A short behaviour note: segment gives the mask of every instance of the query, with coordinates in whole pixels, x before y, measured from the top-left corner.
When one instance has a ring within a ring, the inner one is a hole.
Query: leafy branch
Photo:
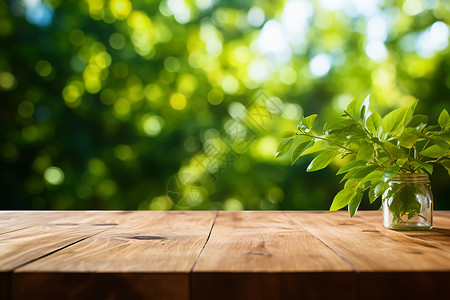
[[[438,126],[428,126],[428,116],[420,114],[414,115],[417,100],[409,107],[398,108],[381,117],[377,112],[369,109],[370,94],[363,100],[353,100],[347,107],[340,118],[331,123],[326,125],[322,135],[315,134],[313,129],[317,115],[314,114],[303,118],[295,131],[289,131],[282,134],[285,139],[277,149],[276,157],[284,156],[293,148],[291,156],[291,164],[295,163],[300,157],[310,154],[314,156],[307,170],[308,172],[323,169],[337,159],[351,159],[337,172],[337,176],[343,174],[344,188],[334,197],[330,210],[337,210],[347,206],[351,216],[355,215],[363,196],[367,191],[370,204],[385,193],[390,194],[388,182],[393,175],[401,173],[432,173],[434,164],[442,165],[450,173],[450,116],[445,108],[441,113],[438,119]],[[409,217],[420,214],[420,205],[412,202],[390,207],[392,213],[400,221],[405,214]]]

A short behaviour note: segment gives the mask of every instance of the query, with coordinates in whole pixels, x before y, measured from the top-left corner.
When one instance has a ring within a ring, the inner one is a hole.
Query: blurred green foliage
[[[379,1],[291,0],[287,1],[155,0],[1,0],[0,5],[0,132],[0,174],[2,198],[0,209],[326,209],[340,187],[334,174],[342,163],[337,161],[324,171],[308,174],[304,171],[308,160],[299,160],[296,167],[288,168],[289,162],[275,159],[274,154],[282,131],[295,127],[302,115],[315,113],[332,119],[354,98],[364,97],[370,92],[379,112],[410,104],[416,96],[420,100],[416,113],[424,112],[434,120],[443,108],[450,108],[450,50],[449,46],[450,2],[433,0]],[[445,170],[436,169],[432,177],[436,208],[450,209],[449,182]],[[324,125],[327,119],[316,120]],[[370,207],[379,208],[379,202]]]

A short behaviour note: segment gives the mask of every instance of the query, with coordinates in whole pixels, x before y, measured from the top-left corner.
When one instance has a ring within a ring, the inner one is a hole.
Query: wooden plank
[[[108,273],[82,272],[78,273],[64,272],[59,273],[49,272],[32,273],[32,272],[20,273],[14,274],[12,286],[13,293],[11,300],[31,299],[35,300],[60,299],[86,300],[111,299],[189,299],[189,283],[186,279],[187,274],[171,273],[130,273],[124,272]]]
[[[428,270],[439,271],[450,271],[450,253],[443,249],[440,245],[436,245],[407,236],[404,232],[395,231],[384,228],[380,222],[374,222],[369,219],[363,218],[364,212],[359,213],[351,219],[345,211],[338,212],[288,212],[296,221],[334,250],[341,255],[359,271],[424,271]]]
[[[8,300],[10,299],[11,281],[11,274],[6,272],[0,272],[0,300]]]
[[[222,273],[200,272],[195,272],[192,276],[192,295],[191,299],[199,300],[206,299],[216,299],[251,300],[265,299],[269,300],[276,299],[309,299],[314,300],[343,299],[350,300],[357,299],[356,280],[356,274],[345,272],[322,272],[268,273],[260,272],[254,273],[226,272]]]
[[[107,223],[114,214],[121,214],[118,212],[109,212],[99,215],[95,212],[57,211],[41,211],[37,212],[31,211],[24,211],[22,212],[1,212],[4,228],[8,228],[8,231],[0,235],[0,286],[2,291],[0,293],[0,299],[10,299],[11,276],[11,272],[16,268],[86,238],[92,235],[108,229],[114,224]]]
[[[360,299],[369,300],[377,300],[381,299],[385,300],[414,299],[441,300],[444,299],[450,299],[450,288],[448,284],[450,277],[448,272],[441,272],[427,271],[425,272],[418,271],[414,272],[363,272],[358,274],[358,292]]]
[[[176,299],[189,299],[189,273],[208,238],[213,223],[217,213],[213,212],[153,211],[140,211],[126,213],[117,226],[99,234],[18,269],[13,273],[13,282],[12,299],[19,299],[31,296],[46,298],[53,298],[59,295],[54,293],[65,291],[77,291],[76,298],[91,299],[91,295],[101,294],[108,298],[112,298],[123,293],[122,284],[128,286],[128,296],[133,298],[134,293],[150,295],[155,299],[174,299],[173,295],[177,295]],[[33,284],[25,290],[20,287],[33,282],[39,282],[39,284]],[[51,290],[58,284],[58,292]],[[60,273],[67,275],[61,279]],[[134,284],[134,279],[142,277]],[[93,277],[90,273],[97,273]],[[106,292],[105,286],[109,287]],[[89,275],[84,276],[79,273]]]
[[[78,214],[70,214],[58,219],[53,219],[51,223],[28,227],[0,235],[0,272],[7,272],[13,270],[18,267],[55,251],[112,227],[110,223],[104,223],[104,221],[110,219],[113,213],[105,213],[103,214],[78,212]]]
[[[450,252],[440,243],[434,243],[408,236],[406,232],[399,232],[385,229],[379,221],[374,222],[368,218],[363,218],[364,212],[350,219],[346,211],[332,213],[328,212],[288,212],[294,219],[355,267],[358,272],[358,294],[361,299],[403,299],[409,296],[413,298],[434,299],[450,298],[450,289],[448,285],[442,286],[441,282],[450,280]]]
[[[240,212],[221,212],[217,218],[209,240],[198,260],[192,273],[192,291],[194,299],[261,299],[288,298],[294,295],[307,295],[320,297],[324,299],[337,298],[356,299],[356,277],[351,267],[342,260],[319,240],[295,223],[282,212],[244,211]]]
[[[38,225],[44,224],[50,221],[72,214],[77,212],[59,211],[0,211],[0,235],[4,233],[11,232],[21,229],[33,226]]]

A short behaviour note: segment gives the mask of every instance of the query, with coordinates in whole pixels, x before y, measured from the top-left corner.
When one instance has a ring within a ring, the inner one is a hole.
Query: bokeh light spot
[[[52,65],[47,61],[45,60],[41,60],[37,62],[35,68],[36,72],[42,77],[47,77],[52,74],[53,69]]]
[[[167,71],[172,72],[177,72],[180,68],[180,63],[178,58],[171,56],[169,57],[167,57],[164,62],[164,67],[165,67]]]
[[[97,191],[96,191],[99,196],[103,198],[109,197],[115,194],[117,190],[117,184],[112,180],[103,180],[97,187]]]
[[[103,104],[108,105],[113,105],[116,100],[116,92],[112,89],[106,88],[108,89],[103,89],[100,94],[100,99]]]
[[[248,11],[247,16],[247,20],[249,24],[255,27],[259,27],[260,26],[264,23],[265,19],[265,14],[263,10],[259,7],[253,7]]]
[[[297,79],[297,74],[295,70],[293,68],[289,67],[283,67],[285,68],[281,69],[279,76],[281,82],[287,85],[290,85],[295,83]]]
[[[18,114],[23,118],[28,118],[32,116],[34,112],[34,104],[28,101],[22,101],[18,106]]]
[[[409,15],[410,16],[414,16],[421,13],[424,9],[423,5],[422,0],[406,0],[403,4],[402,8],[405,14]]]
[[[75,29],[71,31],[69,35],[69,39],[72,44],[76,46],[79,46],[83,44],[85,40],[85,36],[84,32],[78,29]]]
[[[383,42],[374,40],[368,43],[365,49],[367,56],[372,60],[376,62],[380,62],[384,60],[387,56],[387,51],[385,46]]]
[[[114,148],[114,153],[117,158],[123,161],[129,161],[133,159],[135,157],[134,154],[133,150],[129,146],[124,144],[120,144]]]
[[[114,108],[116,112],[120,115],[124,116],[128,114],[130,111],[130,104],[128,100],[124,98],[119,98],[114,104]]]
[[[60,185],[64,180],[64,175],[63,171],[59,168],[55,166],[53,166],[48,168],[47,168],[44,173],[44,178],[46,181],[47,182],[52,185]]]
[[[303,110],[300,105],[291,103],[286,103],[283,107],[283,109],[282,116],[287,119],[297,121],[303,116]]]
[[[122,20],[126,18],[130,13],[132,9],[132,5],[130,1],[128,0],[111,0],[109,4],[110,9],[114,17],[120,20]]]
[[[309,64],[309,67],[312,75],[316,77],[322,77],[328,74],[329,71],[331,67],[331,59],[329,55],[322,53],[312,58]]]
[[[145,115],[142,119],[142,126],[144,130],[147,135],[153,137],[158,135],[161,131],[164,124],[164,120],[160,117],[159,116],[155,116]]]
[[[0,87],[5,90],[8,90],[13,89],[16,83],[16,79],[11,73],[7,72],[1,72],[0,75]]]
[[[239,88],[239,83],[237,79],[234,76],[230,75],[226,75],[222,81],[222,88],[226,93],[230,94],[234,94],[238,92]]]
[[[67,105],[71,107],[75,107],[79,105],[81,102],[81,96],[83,95],[84,91],[84,84],[79,81],[73,81],[65,87],[62,92],[63,99],[64,99]]]
[[[105,174],[106,172],[106,167],[105,163],[102,160],[94,158],[90,160],[88,165],[89,173],[95,176],[101,176]]]
[[[279,142],[278,141],[275,137],[271,136],[265,136],[259,139],[258,139],[256,143],[252,146],[253,153],[251,154],[254,154],[255,158],[262,160],[274,160],[274,154],[276,151]]]
[[[223,93],[220,89],[214,88],[208,92],[207,98],[209,103],[213,105],[218,105],[223,102],[223,97],[224,97]]]
[[[117,32],[111,35],[109,39],[109,42],[112,48],[118,50],[122,49],[125,45],[125,38],[121,33],[117,33]]]
[[[223,205],[223,209],[228,211],[232,211],[243,210],[244,208],[242,202],[235,198],[230,198],[226,199]]]
[[[172,208],[173,204],[169,196],[164,195],[162,196],[161,196],[153,198],[151,202],[150,201],[149,209],[152,210],[168,210]]]
[[[175,93],[173,93],[170,97],[170,104],[174,110],[182,110],[186,107],[187,103],[186,97],[182,94],[177,92]]]

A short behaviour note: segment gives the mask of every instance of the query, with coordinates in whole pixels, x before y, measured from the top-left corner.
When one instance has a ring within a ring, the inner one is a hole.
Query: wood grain
[[[429,245],[433,245],[440,248],[444,249],[448,252],[450,252],[450,217],[448,213],[438,211],[434,211],[434,225],[432,229],[427,231],[407,231],[401,232],[403,235],[420,240],[428,242]],[[381,212],[377,211],[362,211],[359,215],[365,219],[372,221],[376,224],[382,222]]]
[[[0,213],[3,232],[0,236],[0,284],[1,290],[0,295],[0,299],[9,299],[11,292],[11,280],[12,276],[11,272],[18,267],[43,257],[88,237],[110,228],[115,223],[108,223],[113,216],[121,213],[119,212],[105,212],[101,214],[94,212],[60,211],[25,211],[23,212],[4,212]]]
[[[206,241],[217,213],[213,212],[153,211],[137,211],[123,214],[117,222],[117,226],[56,253],[51,256],[43,258],[17,270],[17,272],[29,272],[46,271],[59,272],[63,271],[74,272],[188,272],[192,267]]]
[[[369,219],[363,218],[365,212],[361,212],[353,218],[349,218],[348,213],[344,211],[337,212],[288,212],[292,217],[314,235],[343,257],[359,271],[424,271],[428,270],[441,271],[450,271],[450,253],[438,245],[415,239],[402,232],[385,229],[380,222],[374,222]]]
[[[47,255],[60,249],[93,235],[106,230],[113,226],[108,223],[104,223],[105,219],[109,219],[113,213],[100,214],[94,213],[86,213],[70,214],[65,217],[53,219],[50,223],[28,227],[0,235],[0,272],[5,272],[10,271],[20,266]]]
[[[75,291],[72,299],[94,299],[94,295],[109,298],[120,297],[125,294],[129,299],[139,295],[143,296],[137,298],[168,299],[189,299],[189,274],[207,239],[217,212],[179,212],[175,211],[165,212],[151,212],[141,211],[124,214],[116,227],[101,233],[16,270],[13,276],[13,287],[12,291],[13,299],[25,298],[29,295],[38,295],[43,299],[57,295],[47,291],[46,286],[57,286],[60,293],[64,291]],[[91,274],[96,272],[95,276],[84,276],[79,274]],[[69,276],[61,279],[61,272]],[[20,289],[24,285],[28,285],[27,290]],[[136,285],[133,278],[138,278]]]
[[[78,212],[58,211],[0,211],[0,235],[4,233],[11,232],[21,229],[37,225],[41,225],[53,220],[72,214],[74,215],[79,214]]]
[[[264,212],[245,211],[241,212],[221,212],[217,218],[209,240],[194,269],[193,278],[194,299],[208,299],[207,295],[215,291],[215,299],[249,299],[250,294],[252,299],[270,299],[282,295],[289,297],[297,293],[321,295],[323,297],[332,295],[345,297],[349,299],[355,299],[356,283],[352,268],[341,259],[318,239],[296,224],[282,212]],[[331,285],[326,289],[320,288],[324,281],[314,281],[319,278]],[[338,287],[333,284],[338,283],[343,285]],[[310,273],[321,273],[314,275]]]
[[[16,212],[0,212],[0,299],[223,299],[450,299],[450,212],[434,212],[434,229],[421,232],[399,232],[386,229],[381,225],[381,211],[361,211],[351,219],[346,212],[244,211],[240,212],[158,211],[98,211]]]
[[[379,221],[381,212],[358,212],[358,215],[350,219],[347,212],[289,212],[288,214],[350,263],[358,272],[358,295],[360,299],[450,299],[450,289],[448,285],[442,283],[450,281],[450,253],[444,243],[409,236],[412,232],[401,232],[385,229]],[[435,235],[433,231],[418,233],[427,236]],[[371,218],[377,218],[375,223]]]

